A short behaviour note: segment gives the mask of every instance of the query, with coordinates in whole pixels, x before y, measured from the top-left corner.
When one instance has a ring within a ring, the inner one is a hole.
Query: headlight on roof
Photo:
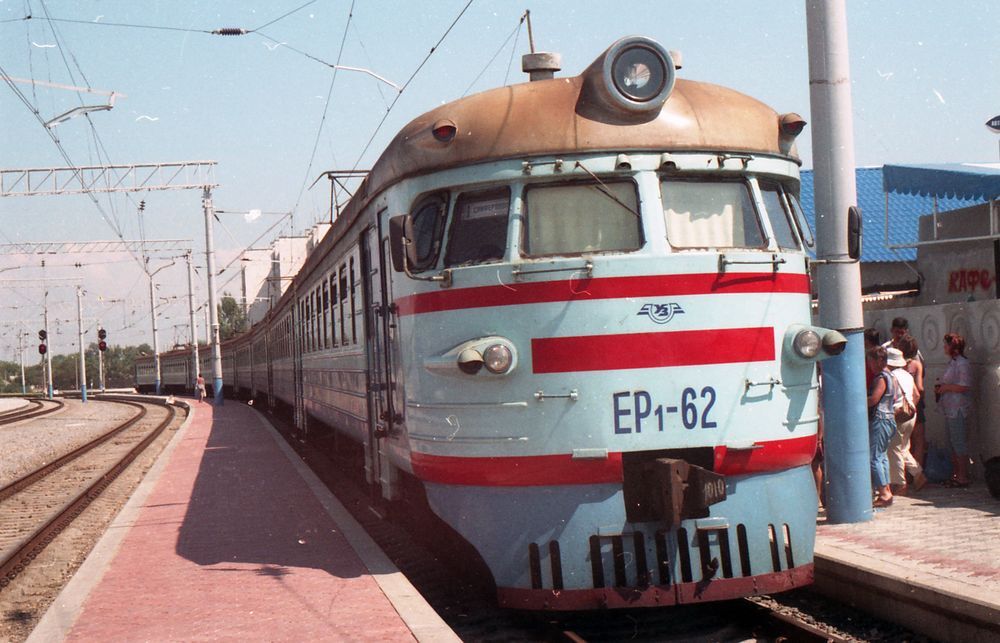
[[[612,100],[619,107],[631,112],[647,112],[659,109],[673,90],[676,77],[675,66],[669,53],[658,42],[642,37],[630,37],[617,41],[604,56],[603,71],[604,82]]]

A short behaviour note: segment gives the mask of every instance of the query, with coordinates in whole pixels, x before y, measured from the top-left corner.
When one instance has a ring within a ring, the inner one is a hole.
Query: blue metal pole
[[[842,354],[824,361],[822,370],[824,407],[824,480],[828,520],[837,523],[860,522],[870,520],[873,515],[872,507],[866,405],[856,403],[858,391],[865,391],[864,343],[863,332],[844,333],[848,338],[847,348]],[[865,427],[865,432],[861,435],[858,427]],[[853,399],[854,403],[843,403]]]
[[[849,258],[847,232],[848,208],[856,204],[855,167],[845,0],[807,0],[806,5],[813,153],[815,176],[815,207],[817,227],[817,257],[815,279],[819,300],[820,325],[840,331],[849,339],[846,350],[840,356],[825,361],[823,370],[825,435],[824,442],[828,518],[833,522],[861,522],[872,518],[872,491],[868,458],[869,445],[863,347],[860,267]]]

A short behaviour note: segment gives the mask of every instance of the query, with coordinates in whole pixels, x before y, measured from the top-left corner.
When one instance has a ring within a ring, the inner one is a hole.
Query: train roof
[[[657,43],[641,37],[628,37],[615,43],[577,76],[539,80],[497,88],[449,102],[412,120],[394,137],[324,239],[321,251],[310,254],[299,273],[308,275],[372,200],[393,184],[412,176],[493,161],[596,152],[729,152],[780,156],[798,162],[794,139],[805,123],[794,114],[786,115],[800,122],[792,135],[783,130],[781,114],[757,99],[715,84],[673,78],[673,60],[669,60],[671,78],[654,110],[630,111],[607,97],[609,62],[625,48],[638,46],[657,50],[667,59],[671,58]],[[442,124],[453,128],[453,134],[444,141],[435,132]]]
[[[592,88],[599,85],[605,52],[579,76],[535,81],[493,89],[447,103],[412,120],[396,136],[373,166],[358,195],[344,212],[349,218],[372,198],[394,183],[409,176],[491,161],[586,152],[673,151],[729,151],[783,156],[799,161],[793,144],[781,132],[781,116],[763,102],[731,89],[709,83],[678,79],[661,107],[641,120],[602,99]],[[434,131],[441,124],[453,125],[455,135],[449,140],[439,140]]]

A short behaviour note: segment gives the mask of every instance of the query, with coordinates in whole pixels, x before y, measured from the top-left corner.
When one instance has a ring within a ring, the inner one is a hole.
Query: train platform
[[[29,641],[326,640],[444,641],[459,640],[262,416],[241,402],[228,401],[221,407],[191,402],[192,413],[94,550],[33,631]]]
[[[0,397],[0,413],[4,413],[17,410],[24,407],[27,407],[29,403],[26,399],[14,397]]]
[[[822,516],[818,524],[815,558],[816,589],[823,594],[940,641],[1000,641],[1000,501],[990,495],[984,482],[974,482],[969,488],[955,489],[929,484],[916,495],[895,497],[892,507],[877,510],[872,521],[853,524],[827,524]]]

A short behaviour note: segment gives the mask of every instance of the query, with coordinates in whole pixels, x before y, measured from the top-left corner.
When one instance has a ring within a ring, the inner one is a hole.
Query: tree
[[[228,294],[224,294],[218,308],[218,316],[220,328],[220,339],[224,341],[240,334],[247,330],[247,319],[246,314],[235,298]]]

